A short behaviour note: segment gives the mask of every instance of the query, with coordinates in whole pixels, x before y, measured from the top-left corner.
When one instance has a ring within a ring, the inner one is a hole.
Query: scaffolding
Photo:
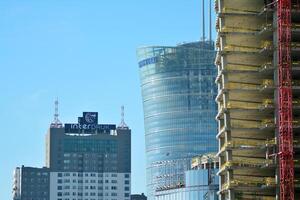
[[[219,141],[219,150],[218,155],[220,159],[220,189],[219,194],[221,200],[252,199],[278,199],[285,200],[300,199],[299,176],[299,164],[300,96],[300,1],[290,0],[269,1],[265,0],[215,0],[215,7],[217,14],[216,28],[218,35],[216,42],[217,54],[215,63],[218,69],[218,74],[216,81],[218,88],[218,94],[216,100],[218,104],[218,113],[216,117],[219,124],[219,131],[217,137]]]

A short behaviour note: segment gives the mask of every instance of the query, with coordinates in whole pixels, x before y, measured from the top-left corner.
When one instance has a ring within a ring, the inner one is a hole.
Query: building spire
[[[205,40],[206,35],[205,37],[205,30],[206,32],[205,27],[205,0],[202,0],[202,20],[203,20],[202,24],[203,28],[202,26],[203,30],[203,38],[202,38],[204,42]]]
[[[213,41],[212,40],[212,2],[213,1],[209,0],[209,42]]]
[[[125,122],[124,115],[125,117],[124,112],[124,107],[122,104],[121,111],[121,122],[118,127],[120,129],[128,129],[129,128]]]
[[[62,126],[62,124],[58,117],[59,117],[58,107],[59,103],[58,98],[56,99],[54,105],[55,103],[55,108],[54,119],[50,126],[52,128],[61,128]]]

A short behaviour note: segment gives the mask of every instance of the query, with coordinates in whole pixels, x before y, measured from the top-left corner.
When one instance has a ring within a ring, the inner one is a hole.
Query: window
[[[68,192],[64,192],[64,196],[69,196],[71,194]]]
[[[125,174],[125,178],[129,178],[129,174]]]
[[[124,197],[125,195],[125,197],[129,197],[129,193],[125,193]]]
[[[96,196],[96,193],[92,192],[91,191],[90,196]]]
[[[117,187],[115,186],[111,186],[111,190],[117,190]]]
[[[125,189],[124,187],[125,191],[129,191],[130,190],[129,187],[125,187]]]
[[[95,187],[97,186],[90,186],[90,190],[91,188],[92,190],[97,188]]]
[[[70,179],[64,179],[64,183],[70,183]]]
[[[127,184],[129,184],[129,180],[125,180],[125,184],[129,185]]]
[[[70,186],[69,185],[65,185],[64,188],[64,189],[68,189],[66,190],[70,189]]]

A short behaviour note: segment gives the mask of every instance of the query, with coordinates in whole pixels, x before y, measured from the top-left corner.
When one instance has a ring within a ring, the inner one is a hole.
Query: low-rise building
[[[191,169],[186,171],[185,172],[185,177],[184,181],[172,186],[167,185],[163,187],[156,191],[155,200],[217,200],[218,198],[217,192],[219,188],[219,179],[217,175],[218,167],[218,160],[215,154],[207,154],[205,155],[196,157],[192,159],[191,164]]]
[[[147,200],[147,198],[144,194],[144,193],[140,194],[132,194],[131,196],[131,200]]]
[[[49,200],[50,198],[50,172],[49,168],[43,167],[45,168],[41,168],[27,167],[23,166],[15,169],[14,173],[13,190],[13,200]]]

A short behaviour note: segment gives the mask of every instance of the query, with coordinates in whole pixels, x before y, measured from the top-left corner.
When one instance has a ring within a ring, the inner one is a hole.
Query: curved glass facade
[[[211,169],[191,170],[185,172],[185,187],[181,188],[166,190],[157,192],[155,195],[155,200],[217,200],[218,198],[217,193],[219,188],[218,185],[219,179],[217,175],[216,177],[216,174],[218,170],[216,167],[215,169]],[[209,178],[209,174],[213,174],[210,179]]]
[[[190,169],[190,162],[191,158],[197,155],[217,151],[217,142],[216,138],[217,126],[215,119],[217,108],[214,100],[216,95],[216,87],[214,83],[216,72],[214,65],[215,52],[212,42],[196,42],[179,45],[175,47],[146,47],[138,49],[138,56],[144,112],[147,165],[147,188],[148,196],[150,200],[154,199],[154,192],[160,188],[165,187],[173,187],[184,182],[184,171]]]

